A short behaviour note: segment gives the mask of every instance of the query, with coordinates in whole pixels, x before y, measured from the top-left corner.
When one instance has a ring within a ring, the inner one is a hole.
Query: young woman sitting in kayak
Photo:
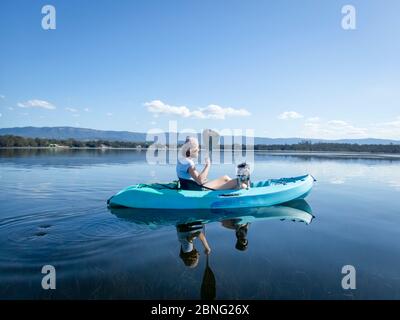
[[[185,142],[181,149],[182,152],[178,159],[176,170],[180,183],[182,189],[189,190],[203,190],[203,186],[205,189],[222,190],[246,188],[247,186],[241,183],[239,186],[238,179],[233,179],[226,175],[225,175],[214,180],[208,181],[207,179],[211,164],[209,158],[206,158],[205,166],[201,172],[197,171],[194,160],[198,158],[199,152],[199,145],[198,140],[194,137],[187,137]]]

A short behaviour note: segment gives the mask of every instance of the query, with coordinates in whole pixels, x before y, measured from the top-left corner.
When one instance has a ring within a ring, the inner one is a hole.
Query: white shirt
[[[179,158],[176,167],[176,171],[178,178],[190,180],[193,180],[189,172],[189,168],[194,167],[195,167],[195,165],[194,161],[190,158]]]

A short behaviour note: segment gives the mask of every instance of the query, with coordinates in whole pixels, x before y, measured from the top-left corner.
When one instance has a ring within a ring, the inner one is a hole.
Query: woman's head
[[[182,147],[181,152],[183,157],[187,157],[196,158],[198,157],[199,149],[199,143],[197,138],[190,136],[189,135],[186,139],[186,140]]]
[[[186,266],[190,268],[194,268],[198,265],[199,261],[199,258],[200,254],[194,247],[192,251],[188,252],[183,252],[182,247],[181,248],[179,257],[181,258],[185,265]]]

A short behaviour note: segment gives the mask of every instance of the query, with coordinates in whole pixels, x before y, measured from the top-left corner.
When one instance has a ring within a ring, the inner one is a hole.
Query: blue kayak
[[[306,197],[311,190],[315,179],[310,175],[304,175],[297,177],[276,179],[272,179],[251,183],[250,189],[228,190],[214,190],[196,191],[179,189],[178,183],[158,184],[139,184],[127,187],[113,196],[107,201],[109,206],[120,206],[134,208],[163,209],[224,209],[258,207],[262,207],[275,205]]]

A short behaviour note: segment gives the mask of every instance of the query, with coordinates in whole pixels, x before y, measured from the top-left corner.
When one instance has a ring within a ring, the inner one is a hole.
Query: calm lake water
[[[146,163],[144,152],[130,151],[98,151],[0,150],[0,299],[198,299],[215,295],[217,299],[400,299],[400,160],[387,158],[371,158],[324,156],[256,154],[253,181],[309,173],[318,179],[312,192],[304,203],[231,213],[205,213],[204,231],[211,250],[208,261],[199,239],[194,240],[194,245],[199,252],[198,265],[189,269],[181,257],[176,224],[184,222],[185,213],[141,212],[129,210],[108,210],[105,200],[125,186],[141,182],[164,182],[176,179],[174,165],[151,166]],[[43,290],[41,284],[43,275],[41,271],[44,265],[53,265],[56,269],[56,290]],[[341,285],[344,265],[353,265],[356,270],[356,290],[344,290]],[[247,224],[247,250],[236,250],[236,229]],[[235,175],[234,165],[214,165],[211,170],[211,178],[224,174]]]

